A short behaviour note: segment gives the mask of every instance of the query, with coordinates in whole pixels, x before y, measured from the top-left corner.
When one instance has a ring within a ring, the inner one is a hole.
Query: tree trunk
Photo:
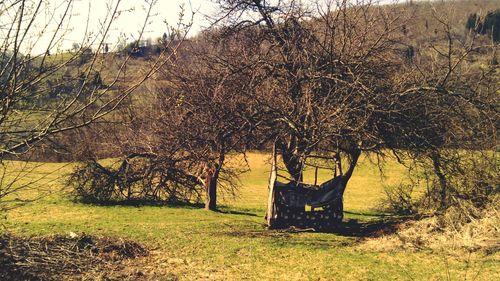
[[[350,160],[349,167],[347,171],[344,176],[347,179],[346,184],[349,179],[350,179],[352,175],[356,165],[357,165],[357,161],[358,161],[361,154],[361,150],[356,149],[349,152]]]
[[[267,221],[268,228],[272,229],[273,228],[275,227],[276,216],[275,207],[275,199],[274,195],[275,191],[274,187],[277,177],[277,164],[276,145],[276,141],[273,146],[272,155],[272,166],[269,179],[269,189],[267,209],[265,218]]]
[[[441,157],[438,152],[433,152],[431,156],[431,158],[433,162],[434,173],[435,173],[439,180],[440,190],[440,205],[439,209],[442,210],[446,209],[447,203],[447,181],[445,176],[442,170]]]
[[[205,186],[206,190],[206,194],[205,209],[208,210],[215,211],[217,208],[217,180],[218,176],[214,169],[211,169],[207,170]]]
[[[302,163],[294,156],[288,157],[287,153],[282,153],[282,154],[284,161],[285,166],[291,177],[295,182],[299,183],[303,182],[303,178]]]
[[[205,208],[206,210],[217,211],[217,187],[219,175],[224,161],[225,157],[224,153],[221,153],[219,157],[218,162],[212,166],[207,165],[205,183],[206,195]]]
[[[358,161],[361,154],[361,150],[356,149],[349,152],[350,159],[349,163],[349,167],[346,173],[340,175],[343,177],[341,187],[342,185],[343,189],[341,192],[343,198],[343,192],[344,192],[348,182],[350,179],[356,166]]]
[[[290,142],[286,143],[281,141],[281,153],[285,167],[294,181],[299,183],[303,181],[303,164],[300,158],[300,154],[296,152],[298,148],[295,142],[293,136]]]

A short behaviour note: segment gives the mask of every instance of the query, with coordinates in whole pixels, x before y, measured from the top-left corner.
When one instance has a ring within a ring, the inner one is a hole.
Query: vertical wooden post
[[[276,215],[274,206],[275,202],[274,192],[275,193],[274,187],[277,176],[276,151],[276,141],[273,146],[272,155],[272,166],[269,179],[269,185],[268,190],[269,188],[268,202],[266,214],[266,217],[268,228],[273,228],[275,225]]]

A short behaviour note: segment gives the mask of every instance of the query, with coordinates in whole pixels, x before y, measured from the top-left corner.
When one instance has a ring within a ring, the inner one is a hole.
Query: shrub
[[[393,186],[388,186],[384,188],[385,198],[382,203],[388,211],[398,214],[403,215],[412,215],[418,213],[418,203],[414,197],[412,196],[414,189],[413,185],[409,184],[401,184]]]
[[[190,174],[185,169],[181,169],[178,162],[141,155],[132,155],[124,158],[118,166],[105,167],[93,160],[88,161],[78,166],[70,176],[67,183],[73,189],[76,200],[86,203],[111,203],[145,201],[152,203],[185,203],[200,202],[201,196],[202,184],[197,177]]]
[[[386,208],[395,213],[407,215],[420,213],[424,214],[444,213],[449,209],[453,209],[455,213],[462,213],[455,216],[465,223],[478,217],[481,212],[497,198],[500,190],[500,177],[495,152],[462,151],[454,150],[452,151],[443,151],[433,156],[431,161],[423,161],[419,163],[421,170],[413,170],[413,182],[409,184],[403,184],[386,188],[384,203]],[[426,182],[427,187],[423,195],[415,197],[414,189],[418,182]]]
[[[87,63],[93,58],[94,54],[92,50],[93,49],[87,48],[83,50],[80,56],[78,56],[77,64],[78,66],[82,66]]]
[[[94,161],[89,161],[77,167],[73,173],[69,176],[68,183],[71,187],[73,187],[76,197],[83,202],[99,202],[110,201],[115,191],[116,177],[116,172],[111,171]]]

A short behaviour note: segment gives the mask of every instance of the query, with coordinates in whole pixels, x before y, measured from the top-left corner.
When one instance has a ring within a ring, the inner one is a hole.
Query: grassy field
[[[384,178],[380,176],[377,166],[364,157],[357,169],[345,193],[346,227],[350,230],[337,233],[326,233],[269,231],[265,229],[263,219],[267,195],[268,155],[252,152],[249,156],[250,171],[242,176],[242,187],[236,198],[224,197],[222,212],[208,212],[195,207],[151,206],[97,206],[74,203],[66,193],[63,175],[71,171],[72,166],[65,164],[48,164],[37,167],[20,177],[24,182],[43,177],[38,184],[54,193],[35,202],[9,212],[4,224],[7,230],[20,235],[68,234],[69,232],[116,236],[136,240],[153,249],[151,256],[130,262],[132,267],[161,280],[193,280],[197,279],[214,280],[466,280],[500,280],[498,254],[493,255],[435,252],[428,250],[377,252],[364,248],[362,241],[366,239],[367,229],[383,220],[391,219],[376,209],[383,197],[383,185],[397,183],[406,179],[405,170],[394,161],[389,161],[386,166]],[[23,163],[11,163],[9,177],[14,177]],[[329,177],[327,171],[319,171],[320,181]]]

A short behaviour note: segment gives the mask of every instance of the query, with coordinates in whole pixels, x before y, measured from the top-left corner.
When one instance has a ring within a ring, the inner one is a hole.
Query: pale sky
[[[167,29],[167,25],[176,25],[179,21],[179,13],[183,4],[185,11],[183,22],[185,23],[194,22],[189,34],[192,35],[209,25],[204,16],[214,13],[214,4],[209,0],[157,0],[153,7],[152,14],[146,26],[143,39],[152,38],[153,40],[162,36]],[[129,43],[137,38],[146,18],[146,8],[149,6],[145,0],[122,0],[119,7],[122,11],[115,21],[113,22],[111,30],[105,41],[113,45],[117,43],[119,37],[125,37]],[[111,4],[116,6],[117,0],[80,0],[75,3],[73,10],[74,18],[71,20],[74,24],[72,34],[67,38],[78,43],[85,31],[85,23],[88,17],[89,6],[90,8],[90,26],[99,26],[99,20],[103,21],[107,13],[107,6]],[[72,43],[67,42],[63,45],[71,45]]]
[[[65,34],[58,33],[59,40],[55,40],[51,45],[50,53],[63,52],[71,48],[73,44],[81,44],[84,37],[91,38],[98,38],[92,45],[95,49],[103,36],[99,33],[104,23],[110,21],[106,17],[109,13],[110,9],[120,2],[119,9],[119,15],[113,22],[109,32],[104,41],[109,44],[111,50],[116,47],[119,42],[131,42],[138,38],[139,32],[146,19],[146,8],[151,1],[155,3],[153,10],[146,27],[142,39],[150,38],[154,40],[162,35],[167,29],[167,24],[176,25],[179,19],[180,5],[185,7],[184,23],[193,22],[189,35],[193,35],[210,24],[205,17],[217,13],[216,5],[210,0],[69,0],[33,0],[26,1],[27,5],[25,12],[34,11],[37,4],[41,1],[43,5],[37,15],[36,20],[30,29],[30,34],[23,43],[22,51],[34,54],[44,53],[64,12],[71,2],[69,13],[72,18],[67,18],[64,25]],[[19,8],[17,7],[1,14],[0,23],[0,38],[6,38],[6,31],[12,22],[15,22],[16,13]],[[0,13],[7,6],[15,0],[0,1]],[[393,0],[373,0],[377,2],[389,2]],[[29,21],[24,19],[23,26],[27,25]]]
[[[109,13],[111,7],[115,7],[119,0],[41,0],[43,4],[37,15],[28,35],[23,44],[24,52],[30,52],[34,54],[44,53],[61,18],[70,2],[72,2],[68,14],[72,16],[64,21],[64,27],[60,30],[65,30],[64,37],[60,32],[57,40],[52,44],[51,53],[68,50],[74,43],[81,44],[85,34],[94,33],[90,37],[99,39],[93,45],[94,49],[103,35],[97,35],[102,28],[102,23],[107,22],[106,17]],[[192,35],[209,25],[204,16],[215,13],[214,4],[209,0],[121,0],[119,6],[119,16],[113,21],[109,33],[106,37],[105,42],[109,43],[112,49],[121,40],[126,39],[128,43],[138,38],[140,30],[144,24],[147,14],[145,9],[151,1],[155,2],[142,39],[155,39],[162,36],[167,29],[167,25],[177,25],[179,17],[180,6],[184,5],[185,12],[184,23],[194,22],[189,34]],[[19,8],[4,9],[15,0],[0,1],[0,11],[8,11],[1,14],[0,23],[0,38],[6,38],[8,28],[15,18]],[[29,16],[30,11],[34,11],[39,1],[28,1],[25,10]],[[24,20],[23,25],[27,26],[29,20]],[[193,11],[195,14],[192,20]]]

